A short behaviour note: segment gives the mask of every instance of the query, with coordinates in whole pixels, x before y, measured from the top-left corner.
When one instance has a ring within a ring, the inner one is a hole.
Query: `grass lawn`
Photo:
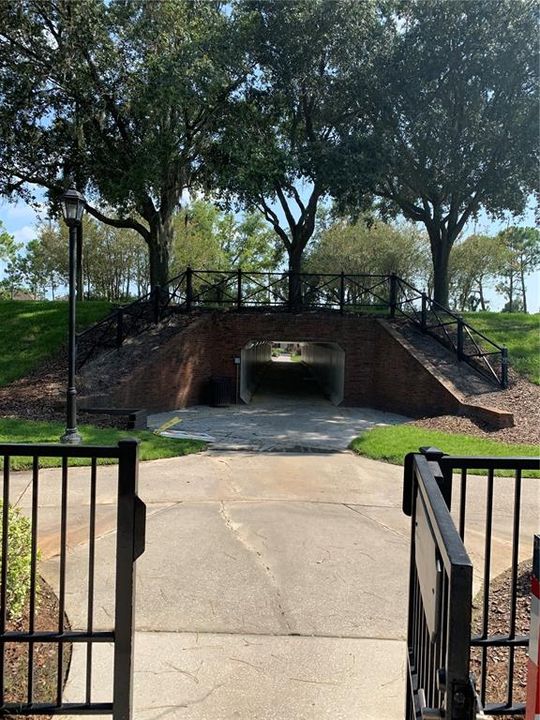
[[[0,354],[0,387],[25,375],[45,359],[56,352],[67,341],[68,313],[68,303],[59,301],[0,301],[0,346],[3,350]],[[77,320],[78,330],[82,330],[106,315],[114,306],[106,301],[89,301],[77,304]]]
[[[116,445],[119,439],[130,437],[134,437],[140,440],[140,449],[139,454],[140,460],[149,460],[182,456],[200,451],[205,447],[205,442],[166,438],[155,435],[152,431],[120,431],[113,428],[100,428],[90,425],[80,425],[79,430],[84,444],[95,445]],[[63,423],[30,421],[24,420],[0,418],[0,443],[57,443],[64,430]],[[31,469],[31,458],[13,457],[11,467],[16,470]],[[41,467],[60,467],[60,461],[54,458],[41,458]],[[89,465],[90,461],[82,458],[70,460],[70,465]],[[103,464],[115,462],[112,460],[102,460]],[[0,468],[3,462],[0,458]]]
[[[469,456],[528,456],[539,457],[540,449],[535,445],[503,443],[499,441],[459,434],[451,434],[406,424],[389,426],[377,427],[353,440],[350,446],[356,453],[377,460],[381,460],[402,466],[405,455],[410,452],[415,452],[422,446],[433,446],[448,454]]]
[[[540,385],[540,314],[510,313],[482,312],[463,313],[464,318],[474,327],[499,344],[506,346],[509,352],[510,366],[517,372],[523,375],[536,384]]]

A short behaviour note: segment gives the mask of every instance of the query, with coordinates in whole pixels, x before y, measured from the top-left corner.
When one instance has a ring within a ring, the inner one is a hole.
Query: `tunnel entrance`
[[[335,343],[330,343],[299,341],[266,340],[262,341],[250,341],[241,352],[240,375],[240,399],[246,403],[330,402],[337,406],[342,402],[344,390],[344,366],[345,352]]]

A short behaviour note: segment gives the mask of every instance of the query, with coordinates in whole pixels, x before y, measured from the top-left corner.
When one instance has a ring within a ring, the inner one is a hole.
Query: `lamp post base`
[[[82,439],[78,432],[76,428],[71,429],[67,429],[60,439],[60,442],[64,444],[77,445],[81,443]]]

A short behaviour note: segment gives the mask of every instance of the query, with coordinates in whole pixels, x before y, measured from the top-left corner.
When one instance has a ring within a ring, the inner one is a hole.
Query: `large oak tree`
[[[32,199],[35,185],[46,188],[54,204],[70,176],[89,199],[88,211],[96,218],[114,226],[136,230],[148,244],[152,284],[166,283],[174,220],[183,192],[197,181],[208,148],[218,132],[229,97],[241,86],[246,74],[243,25],[224,3],[214,0],[128,0],[14,0],[0,6],[0,193]]]
[[[533,0],[405,0],[386,16],[387,26],[393,26],[393,38],[377,61],[377,89],[373,99],[373,132],[367,145],[363,117],[357,130],[354,124],[342,136],[342,142],[356,162],[343,167],[354,172],[338,177],[333,191],[354,203],[358,198],[356,178],[364,185],[368,176],[373,193],[380,198],[383,210],[424,224],[429,236],[434,270],[434,297],[440,304],[448,305],[448,263],[451,248],[469,220],[482,209],[492,216],[523,213],[531,192],[537,189],[538,151],[538,70],[537,3]]]
[[[214,147],[214,172],[209,183],[219,186],[225,196],[239,201],[243,207],[259,210],[274,229],[287,251],[291,278],[290,297],[294,304],[301,304],[301,286],[297,276],[301,272],[303,254],[315,230],[316,215],[320,200],[326,196],[333,178],[341,171],[345,158],[338,140],[341,130],[365,115],[363,92],[354,97],[349,91],[353,77],[356,89],[372,81],[373,73],[372,59],[385,37],[377,0],[354,2],[347,0],[290,0],[286,2],[270,2],[266,0],[245,0],[237,3],[240,13],[254,27],[253,44],[250,52],[253,70],[245,91],[235,104],[233,114],[220,143]]]

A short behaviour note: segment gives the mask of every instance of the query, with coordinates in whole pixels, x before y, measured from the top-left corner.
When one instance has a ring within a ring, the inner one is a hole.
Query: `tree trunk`
[[[301,278],[302,258],[302,247],[299,243],[293,242],[289,255],[289,307],[294,310],[301,308],[303,303],[302,286]]]
[[[169,260],[173,234],[172,217],[164,223],[159,220],[153,223],[150,228],[149,249],[150,277],[151,287],[161,286],[166,286],[169,279]]]
[[[433,299],[440,305],[446,308],[449,306],[449,283],[448,272],[450,251],[453,243],[447,234],[443,235],[438,227],[434,229],[428,230],[429,234],[433,266]]]
[[[479,292],[480,306],[482,311],[486,310],[485,298],[484,297],[482,281],[480,280],[478,284],[479,286]]]
[[[509,280],[509,299],[508,310],[510,313],[513,312],[513,296],[514,292],[513,285],[513,270],[511,270]]]
[[[523,270],[523,264],[520,269],[520,274],[522,290],[523,304],[523,310],[526,314],[528,312],[527,308],[526,293],[525,274]]]

